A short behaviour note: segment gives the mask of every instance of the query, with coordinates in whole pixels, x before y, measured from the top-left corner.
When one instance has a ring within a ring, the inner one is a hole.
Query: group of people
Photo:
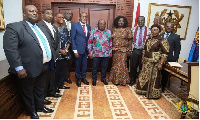
[[[113,24],[114,28],[110,30],[106,28],[106,21],[102,19],[99,20],[96,28],[91,31],[91,26],[87,24],[87,19],[88,15],[84,12],[80,14],[80,21],[76,23],[71,22],[73,15],[72,10],[67,10],[64,15],[61,13],[56,13],[54,17],[52,9],[48,8],[44,9],[42,13],[42,20],[38,23],[38,9],[33,5],[28,5],[24,7],[23,12],[24,20],[16,23],[11,23],[6,26],[6,31],[3,38],[3,45],[4,51],[10,66],[9,73],[12,73],[18,76],[21,89],[21,94],[27,109],[32,119],[39,119],[37,112],[52,113],[53,110],[45,107],[44,104],[51,104],[51,102],[44,97],[61,97],[59,89],[71,89],[63,84],[65,80],[70,84],[72,83],[69,72],[73,61],[75,62],[75,69],[76,85],[81,88],[81,82],[89,86],[89,82],[86,80],[87,66],[87,62],[88,56],[92,61],[92,85],[96,87],[97,77],[97,72],[99,64],[101,64],[101,82],[108,86],[108,81],[112,81],[113,85],[124,85],[128,84],[131,86],[135,84],[138,75],[138,79],[136,87],[136,93],[145,95],[148,99],[155,98],[160,98],[161,91],[164,91],[167,81],[168,73],[162,69],[165,62],[177,61],[180,53],[180,36],[172,32],[173,28],[173,23],[167,22],[164,29],[161,26],[161,18],[155,16],[154,23],[151,28],[145,27],[145,16],[140,16],[137,18],[138,26],[132,28],[128,28],[128,22],[125,16],[120,16],[116,17]],[[107,72],[109,58],[112,58],[112,67],[107,81],[106,79],[106,70]],[[127,56],[130,56],[131,60],[130,76],[129,74],[127,66]],[[163,75],[161,79],[161,71]],[[51,24],[53,20],[55,23]]]

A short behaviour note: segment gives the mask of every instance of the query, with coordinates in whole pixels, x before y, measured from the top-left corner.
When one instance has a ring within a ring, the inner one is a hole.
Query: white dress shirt
[[[49,23],[44,20],[43,20],[50,30],[52,35],[53,35],[54,38],[54,33],[55,31],[51,23]]]

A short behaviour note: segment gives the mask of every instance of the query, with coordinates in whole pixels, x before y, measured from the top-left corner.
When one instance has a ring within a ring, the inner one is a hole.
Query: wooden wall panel
[[[133,0],[23,0],[25,1],[25,5],[29,5],[31,4],[36,6],[39,12],[40,18],[39,16],[39,20],[43,19],[41,18],[41,14],[43,9],[48,7],[51,8],[51,3],[54,2],[62,2],[79,3],[100,4],[112,4],[116,5],[115,16],[116,17],[120,15],[127,17],[128,21],[129,27],[132,27],[133,12],[133,8],[134,4]]]

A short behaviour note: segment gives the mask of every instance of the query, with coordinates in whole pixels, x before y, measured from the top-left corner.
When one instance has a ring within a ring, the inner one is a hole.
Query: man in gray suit
[[[12,23],[7,25],[5,33],[3,37],[3,45],[4,51],[10,66],[10,71],[8,72],[18,75],[21,90],[21,94],[25,104],[26,108],[30,114],[32,119],[39,119],[37,111],[48,113],[52,113],[54,110],[44,107],[44,92],[46,81],[46,72],[49,68],[49,62],[54,55],[53,54],[51,46],[50,37],[45,29],[36,25],[38,18],[38,11],[36,7],[32,5],[28,5],[24,7],[23,12],[24,20],[19,22]]]
[[[170,22],[167,22],[165,25],[165,33],[162,33],[161,36],[167,39],[170,45],[170,49],[166,63],[167,62],[177,62],[178,60],[181,48],[180,37],[180,35],[178,35],[172,32],[174,28],[174,24]],[[168,77],[169,73],[167,71],[163,70],[162,71],[162,82],[161,80],[162,88],[162,92],[164,92],[168,79]]]
[[[53,58],[55,60],[59,55],[59,51],[58,47],[59,41],[59,33],[56,27],[51,24],[53,17],[53,13],[51,8],[45,8],[47,9],[43,9],[42,14],[42,20],[36,25],[44,27],[47,31],[51,37],[52,50],[55,52],[56,56],[57,57]],[[53,69],[47,71],[47,75],[45,91],[45,97],[55,97],[57,98],[62,96],[58,94],[56,94],[55,89],[55,70]],[[52,102],[45,99],[44,98],[44,102],[45,104],[49,104]],[[53,60],[52,62],[54,62]]]

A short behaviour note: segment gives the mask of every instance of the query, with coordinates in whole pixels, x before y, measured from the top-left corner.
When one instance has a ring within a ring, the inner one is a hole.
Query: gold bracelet
[[[162,65],[164,64],[162,63],[158,63]]]

